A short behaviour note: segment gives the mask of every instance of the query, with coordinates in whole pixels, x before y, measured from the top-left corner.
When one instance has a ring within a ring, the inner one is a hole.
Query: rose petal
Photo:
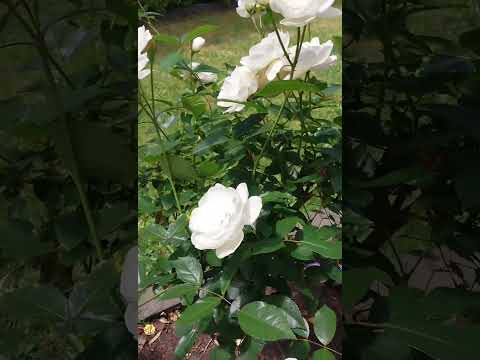
[[[307,17],[297,18],[284,18],[280,23],[285,26],[302,27],[310,23],[316,19],[316,16],[305,16]]]
[[[273,62],[267,69],[266,76],[269,81],[273,81],[277,76],[278,74],[282,69],[285,65],[283,59],[281,59]]]
[[[262,208],[262,199],[258,196],[253,196],[248,199],[248,225],[253,225],[259,216]]]
[[[322,13],[326,11],[334,4],[335,0],[325,0],[318,9],[317,11],[318,13]]]
[[[223,245],[220,247],[216,249],[216,254],[219,259],[221,259],[235,252],[240,245],[243,240],[244,236],[243,229],[238,232],[233,234],[233,237]]]
[[[149,76],[151,71],[148,69],[146,70],[140,70],[138,73],[138,79],[141,80],[148,76],[148,74]]]
[[[242,183],[237,186],[236,191],[238,192],[241,199],[243,203],[247,203],[249,195],[248,188],[246,184],[247,183]]]
[[[199,250],[205,250],[214,249],[218,246],[217,245],[213,239],[206,234],[197,232],[194,232],[191,237],[191,241],[195,248]]]

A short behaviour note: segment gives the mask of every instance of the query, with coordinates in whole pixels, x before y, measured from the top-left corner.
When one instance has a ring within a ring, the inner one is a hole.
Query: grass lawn
[[[250,20],[242,18],[233,10],[215,11],[209,13],[205,12],[200,15],[195,15],[171,21],[160,18],[157,27],[158,31],[165,34],[178,36],[188,32],[198,26],[208,24],[219,26],[219,30],[205,36],[207,43],[200,53],[195,57],[195,61],[212,66],[224,71],[226,63],[237,65],[241,57],[247,55],[251,46],[260,41],[260,37],[254,28]],[[170,47],[159,48],[154,70],[155,84],[155,93],[157,98],[168,100],[177,101],[180,95],[184,91],[187,84],[158,69],[158,63],[162,57],[177,49]],[[341,36],[341,18],[317,21],[312,24],[312,37],[317,36],[323,42],[331,39],[335,36]],[[330,83],[341,84],[341,59],[335,66],[324,72],[316,74],[317,77]],[[140,119],[139,132],[139,145],[155,136],[149,123],[145,123],[145,119]],[[148,94],[149,79],[147,78],[143,84]],[[226,75],[220,75],[221,79]],[[340,111],[340,103],[337,110]],[[292,39],[297,39],[293,35]],[[295,40],[291,42],[295,44]]]

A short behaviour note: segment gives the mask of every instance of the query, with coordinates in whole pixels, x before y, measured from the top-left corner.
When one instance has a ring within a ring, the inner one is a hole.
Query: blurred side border
[[[0,64],[2,68],[2,83],[0,93],[0,359],[129,359],[137,356],[135,334],[136,321],[137,167],[137,82],[136,67],[137,2],[126,0],[73,0],[60,2],[51,0],[0,0]],[[129,266],[124,263],[128,253],[131,260]],[[132,315],[134,326],[126,321]]]
[[[479,45],[480,3],[476,0],[432,0],[410,1],[371,0],[361,1],[343,1],[344,151],[344,279],[343,296],[345,333],[344,356],[353,359],[399,360],[422,359],[472,359],[477,357],[475,347],[480,328],[480,287],[478,283],[480,272],[480,193],[477,188],[480,181],[480,136],[478,118],[480,111],[480,49]]]

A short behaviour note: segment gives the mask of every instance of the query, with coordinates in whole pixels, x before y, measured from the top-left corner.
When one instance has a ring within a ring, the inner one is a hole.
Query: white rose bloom
[[[251,12],[254,11],[256,4],[257,0],[238,0],[238,5],[236,9],[237,12],[241,17],[248,18],[251,16]]]
[[[293,78],[294,79],[298,79],[303,78],[308,71],[318,71],[326,69],[335,63],[337,59],[336,55],[331,55],[334,46],[331,40],[321,44],[319,38],[315,37],[309,42],[303,43]],[[291,51],[295,52],[294,48],[289,51]]]
[[[265,37],[261,42],[253,46],[249,51],[249,55],[244,57],[240,61],[242,65],[248,66],[252,70],[256,72],[263,70],[271,63],[275,60],[282,57],[284,53],[282,49],[281,45],[275,32],[272,32]],[[290,37],[288,32],[279,32],[280,37],[286,49],[289,45]]]
[[[229,108],[224,112],[228,113],[241,111],[246,105],[238,103],[237,102],[246,102],[249,97],[257,91],[258,87],[258,83],[255,72],[254,72],[249,68],[245,66],[237,66],[230,76],[226,78],[218,96],[218,106]],[[231,102],[227,100],[232,100],[236,102]]]
[[[319,38],[315,37],[309,42],[303,43],[296,66],[293,79],[302,79],[308,71],[319,71],[327,68],[335,63],[337,59],[336,55],[331,55],[333,48],[333,42],[329,40],[321,45]],[[272,63],[267,71],[268,76],[272,78],[276,77],[278,75],[284,80],[290,79],[291,67],[288,62],[288,61],[284,56],[284,58],[277,60]],[[296,45],[288,50],[291,60],[294,61],[296,50]]]
[[[270,3],[271,9],[275,12],[280,13],[284,18],[281,22],[282,25],[289,26],[302,27],[313,21],[318,17],[332,17],[338,14],[338,10],[334,11],[330,9],[334,2],[334,0],[271,0]]]
[[[236,189],[218,184],[210,188],[204,196],[200,199],[198,207],[194,209],[191,215],[189,226],[192,233],[191,241],[195,248],[201,250],[214,249],[218,258],[223,258],[235,252],[240,245],[244,237],[243,228],[246,224],[253,226],[259,215],[262,208],[262,201],[260,197],[256,196],[249,197],[248,189],[246,183],[241,183]]]
[[[137,321],[137,294],[139,279],[140,281],[138,270],[138,247],[131,248],[127,254],[124,261],[121,277],[120,291],[127,305],[127,307],[124,316],[126,326],[135,338],[137,337],[136,329]],[[137,283],[134,275],[135,271],[138,274]]]
[[[138,70],[138,79],[140,80],[146,78],[150,73],[150,69],[144,69],[147,65],[149,61],[147,54],[143,52],[152,38],[151,32],[144,27],[146,26],[138,27],[138,41],[137,45],[138,53],[138,62],[137,66]]]
[[[192,45],[192,50],[195,52],[201,51],[199,50],[205,45],[206,41],[203,37],[197,37],[193,40]]]

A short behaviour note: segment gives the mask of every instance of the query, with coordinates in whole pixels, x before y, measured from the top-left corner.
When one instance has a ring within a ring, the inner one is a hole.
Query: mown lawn
[[[158,20],[156,28],[161,33],[178,36],[188,32],[198,26],[208,24],[219,26],[219,31],[204,36],[208,42],[194,61],[213,66],[225,72],[225,64],[238,65],[241,57],[247,54],[250,47],[261,39],[249,19],[239,17],[234,10],[221,11],[217,10],[210,13],[196,14],[185,18],[170,20],[166,17]],[[165,46],[158,49],[158,54],[154,68],[154,89],[156,98],[176,101],[188,85],[184,82],[179,80],[160,70],[158,65],[162,57],[177,49]],[[341,36],[341,18],[316,21],[312,27],[312,37],[318,36],[322,42]],[[336,65],[327,71],[317,74],[317,77],[330,83],[341,84],[341,59]],[[140,118],[139,131],[139,144],[141,145],[155,135],[146,119]],[[149,92],[149,80],[148,77],[141,85]],[[340,102],[338,108],[336,113],[340,112]],[[221,74],[220,79],[226,76]],[[296,39],[293,35],[291,39]],[[293,45],[296,40],[292,40]]]

